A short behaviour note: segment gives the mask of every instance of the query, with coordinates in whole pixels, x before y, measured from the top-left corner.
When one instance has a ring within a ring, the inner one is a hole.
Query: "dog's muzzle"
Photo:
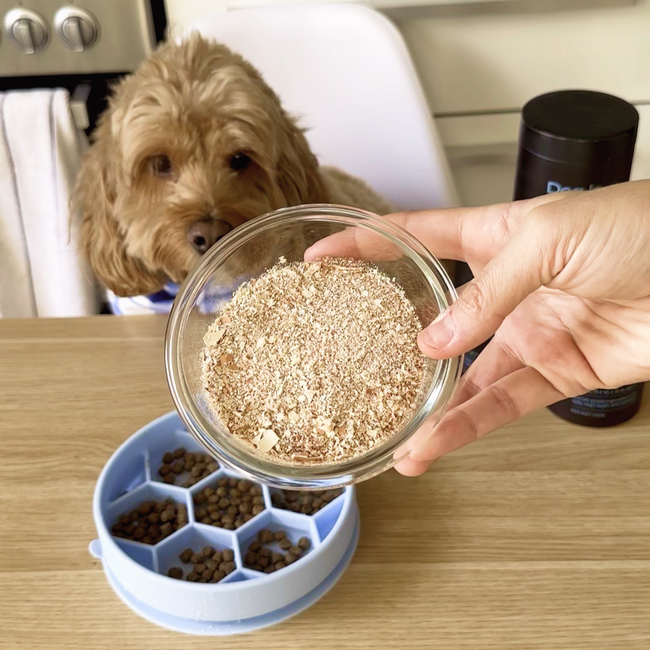
[[[232,226],[228,223],[218,219],[207,218],[196,221],[188,228],[187,235],[187,239],[196,251],[203,254],[215,243],[226,234],[232,230]]]

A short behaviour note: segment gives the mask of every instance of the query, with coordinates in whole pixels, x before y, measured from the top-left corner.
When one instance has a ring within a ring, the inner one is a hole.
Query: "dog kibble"
[[[426,362],[416,343],[421,325],[413,305],[393,279],[365,262],[330,257],[313,263],[286,263],[283,259],[260,277],[241,285],[204,336],[202,383],[211,410],[231,434],[263,455],[295,464],[325,464],[357,457],[390,439],[416,411]],[[307,504],[299,504],[298,511],[307,510]]]
[[[274,507],[280,509],[288,510],[305,514],[312,515],[318,512],[332,501],[343,493],[343,489],[333,489],[335,490],[317,491],[305,491],[299,492],[287,490],[280,490],[271,494],[271,500]]]
[[[298,542],[298,547],[299,547],[304,550],[308,550],[309,549],[311,545],[310,540],[306,537],[301,537]]]
[[[119,516],[116,524],[112,527],[111,532],[116,536],[126,539],[133,540],[152,545],[157,543],[176,530],[187,524],[187,511],[185,506],[175,504],[170,498],[163,501],[152,501],[144,502],[135,509]]]
[[[309,539],[304,537],[294,546],[285,530],[278,530],[274,532],[265,529],[258,532],[258,539],[250,541],[247,552],[244,556],[244,564],[248,568],[266,573],[274,572],[292,564],[299,560],[310,545]],[[275,544],[288,553],[284,553],[274,550]],[[302,545],[306,544],[306,550],[297,545],[303,540]],[[270,544],[265,547],[261,544]]]
[[[199,522],[231,530],[237,529],[252,518],[253,513],[258,514],[265,509],[261,489],[249,482],[233,479],[222,478],[213,484],[196,493],[193,498],[196,507],[195,516]],[[259,490],[261,503],[257,509],[252,504],[255,489]]]
[[[219,466],[217,462],[207,454],[187,452],[184,448],[180,447],[173,451],[169,451],[163,454],[161,465],[158,472],[163,481],[168,484],[175,484],[176,478],[186,472],[190,474],[189,478],[183,482],[182,487],[187,488],[218,470]]]
[[[273,541],[274,537],[273,532],[267,529],[264,529],[258,532],[258,539],[261,544],[267,544]]]
[[[177,567],[173,567],[169,569],[168,574],[169,577],[179,580],[183,580],[183,571],[181,568]]]
[[[179,558],[183,564],[192,564],[192,569],[186,578],[186,581],[204,583],[215,583],[220,581],[228,574],[233,572],[236,568],[234,561],[224,561],[222,555],[226,555],[234,560],[234,551],[225,548],[223,552],[218,551],[211,546],[205,546],[200,551],[196,551],[190,548],[186,548],[179,556]]]

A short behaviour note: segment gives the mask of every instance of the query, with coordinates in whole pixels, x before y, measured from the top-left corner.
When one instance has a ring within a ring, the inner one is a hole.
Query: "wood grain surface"
[[[79,650],[280,649],[577,650],[650,649],[650,399],[635,420],[609,431],[578,428],[542,411],[438,462],[433,470],[419,479],[406,479],[391,471],[358,487],[363,532],[356,556],[339,584],[310,610],[279,626],[250,635],[218,639],[183,636],[157,628],[135,615],[112,593],[99,564],[86,550],[95,533],[91,512],[92,493],[101,468],[115,448],[141,426],[172,408],[164,376],[162,349],[165,319],[157,317],[96,318],[68,320],[0,321],[0,649]]]

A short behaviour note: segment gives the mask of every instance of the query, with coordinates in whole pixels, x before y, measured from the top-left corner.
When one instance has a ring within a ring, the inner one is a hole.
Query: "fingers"
[[[475,441],[493,431],[508,424],[537,409],[546,406],[565,397],[534,369],[526,367],[512,373],[492,384],[467,401],[446,413],[427,439],[412,449],[408,464],[404,464],[403,469],[411,475],[425,469],[436,459]],[[403,468],[401,463],[397,465],[398,472]]]
[[[503,248],[465,288],[457,301],[441,314],[419,334],[418,343],[423,353],[432,358],[446,358],[464,353],[488,339],[498,328],[506,317],[529,295],[552,279],[551,270],[551,261],[556,250],[557,232],[538,219],[524,224],[517,230]]]
[[[382,218],[406,230],[421,242],[434,255],[440,259],[452,259],[465,261],[467,254],[489,257],[494,251],[488,250],[488,244],[502,247],[510,234],[501,227],[494,228],[494,224],[500,224],[505,213],[512,220],[517,219],[524,210],[527,201],[514,204],[502,204],[472,208],[445,209],[428,211],[397,213]],[[327,256],[350,257],[372,261],[395,259],[400,256],[398,249],[387,242],[386,238],[369,228],[354,227],[318,241],[305,252],[305,260],[310,261]]]
[[[497,339],[493,339],[480,354],[477,359],[464,374],[449,403],[447,409],[449,411],[471,399],[481,391],[497,381],[523,367],[522,363]],[[432,461],[415,461],[410,455],[396,465],[396,469],[401,473],[407,476],[417,476],[427,471]],[[425,424],[411,437],[407,444],[409,450],[426,446],[435,428],[435,419]]]
[[[508,375],[524,367],[523,363],[510,351],[508,347],[495,337],[481,352],[478,357],[462,377],[448,405],[447,410],[451,410],[467,401],[486,388]]]

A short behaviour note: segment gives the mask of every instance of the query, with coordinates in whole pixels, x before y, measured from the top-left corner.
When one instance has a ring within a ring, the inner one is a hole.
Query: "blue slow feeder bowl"
[[[191,452],[204,452],[181,423],[176,413],[172,412],[150,423],[130,437],[112,456],[101,473],[94,493],[93,514],[99,538],[90,543],[90,552],[102,561],[109,583],[124,602],[145,619],[174,631],[206,635],[225,635],[251,631],[278,623],[309,607],[327,592],[342,575],[354,554],[359,534],[359,518],[354,488],[349,487],[315,515],[305,515],[274,507],[269,487],[261,486],[266,509],[234,532],[197,522],[194,516],[193,495],[224,477],[242,478],[235,472],[222,468],[188,489],[163,483],[157,473],[165,452],[181,446]],[[154,546],[114,537],[110,529],[121,514],[131,510],[143,502],[168,497],[187,506],[189,523]],[[284,530],[295,544],[300,537],[307,536],[311,542],[311,549],[293,564],[272,574],[266,574],[244,567],[243,557],[249,544],[261,529]],[[172,579],[165,574],[171,566],[183,566],[178,555],[186,548],[199,549],[207,545],[234,550],[236,570],[217,584],[204,584]]]

